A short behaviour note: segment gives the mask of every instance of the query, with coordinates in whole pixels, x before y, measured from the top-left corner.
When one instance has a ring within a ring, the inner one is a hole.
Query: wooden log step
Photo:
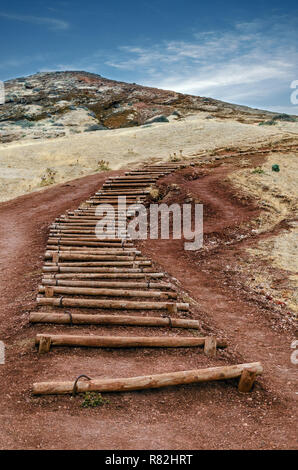
[[[71,222],[72,223],[77,222],[75,223],[97,222],[95,223],[101,222],[111,222],[115,221],[124,223],[127,219],[132,219],[134,215],[135,214],[127,214],[123,216],[119,217],[118,216],[117,214],[113,215],[106,216],[106,214],[100,215],[101,216],[96,215],[92,215],[86,214],[88,215],[82,215],[68,216],[64,218],[62,218],[56,219],[55,223],[62,223],[62,224]]]
[[[80,246],[70,245],[64,246],[59,244],[47,245],[47,250],[50,252],[62,252],[71,253],[75,252],[104,255],[106,254],[122,256],[136,256],[140,256],[142,252],[140,252],[135,249],[123,248],[119,247],[118,250],[113,247],[109,250],[94,246],[86,246],[83,244]]]
[[[74,241],[96,242],[102,245],[105,243],[108,243],[117,248],[120,246],[132,248],[133,246],[132,242],[128,239],[115,239],[110,237],[105,240],[101,240],[95,236],[94,230],[92,234],[61,233],[51,232],[48,241],[58,241],[63,242]]]
[[[125,267],[138,268],[141,266],[151,266],[151,261],[145,261],[141,262],[137,261],[84,261],[78,262],[74,261],[70,263],[68,262],[51,262],[47,261],[44,265],[49,267],[53,266],[68,267]]]
[[[50,305],[58,307],[70,307],[101,308],[105,309],[128,310],[163,310],[170,311],[172,308],[176,308],[177,310],[188,311],[189,309],[189,304],[185,303],[150,302],[138,301],[107,300],[93,299],[77,299],[65,297],[55,298],[41,298],[37,297],[37,302],[40,305]]]
[[[114,190],[109,189],[105,190],[100,190],[94,193],[95,195],[112,196],[118,195],[118,193],[121,195],[126,194],[134,196],[142,195],[143,196],[148,194],[149,190],[145,189],[134,189],[128,190],[130,189],[120,190]]]
[[[145,347],[156,348],[199,347],[204,347],[206,339],[206,337],[183,337],[179,336],[173,337],[168,336],[164,337],[160,336],[145,337],[131,336],[133,337],[115,336],[80,335],[73,335],[61,334],[57,335],[44,333],[42,334],[37,334],[35,342],[37,346],[39,345],[41,338],[50,338],[50,346],[86,347],[105,348],[130,348]],[[217,348],[225,348],[227,345],[225,341],[217,339]]]
[[[115,315],[93,314],[71,314],[71,318],[69,314],[50,312],[49,313],[43,312],[30,312],[29,322],[33,323],[68,324],[79,325],[114,325],[152,327],[167,327],[189,329],[200,329],[200,323],[196,320],[181,319],[177,318],[161,317],[130,316],[126,315]]]
[[[116,268],[108,267],[84,267],[70,266],[51,265],[47,266],[43,266],[42,271],[45,272],[71,273],[141,273],[139,274],[145,273],[144,276],[150,274],[151,271],[150,268],[131,268],[125,267],[121,268],[121,267]]]
[[[120,183],[115,183],[105,184],[104,183],[103,188],[108,189],[106,188],[115,189],[126,188],[130,189],[135,188],[141,189],[145,188],[149,188],[153,184],[144,182],[145,183],[140,182],[140,183],[124,183],[118,182]],[[90,198],[91,200],[93,199],[91,198]]]
[[[94,226],[95,228],[100,220],[87,220],[85,221],[84,219],[80,220],[63,219],[59,222],[55,223],[56,228],[58,227],[57,226],[61,228],[65,226],[69,227],[69,226],[73,227],[84,228],[89,226],[91,227]],[[111,233],[112,235],[115,231],[108,231],[107,229],[106,233]],[[106,220],[109,222],[113,221],[115,219],[109,219],[111,220]],[[126,218],[122,220],[125,222]],[[124,227],[123,232],[125,232],[125,228]]]
[[[165,171],[159,170],[148,170],[144,169],[142,170],[133,170],[125,173],[126,176],[131,176],[146,175],[150,175],[150,174],[154,175],[158,178],[160,178],[164,176],[169,174],[171,172],[168,170],[163,170]]]
[[[57,274],[53,273],[44,273],[45,276],[49,276],[49,278],[58,279],[144,279],[148,278],[153,279],[160,279],[164,277],[164,273],[160,273],[148,272],[147,273],[137,272],[139,270],[132,270],[135,272],[123,272],[123,271],[115,273],[115,272],[87,273],[78,272]]]
[[[121,213],[109,211],[108,212],[106,211],[102,214],[98,215],[98,210],[96,209],[92,209],[89,211],[79,211],[69,212],[66,216],[72,218],[76,217],[78,219],[94,219],[96,218],[101,219],[104,217],[106,220],[108,215],[109,218],[115,217],[117,220],[121,220],[134,215],[133,211],[126,211],[126,213],[124,217],[122,210]]]
[[[128,255],[124,252],[118,255],[114,254],[102,254],[94,252],[94,253],[79,251],[74,250],[70,251],[63,250],[59,251],[47,251],[45,254],[45,259],[52,259],[54,254],[58,253],[59,257],[59,261],[85,260],[95,261],[99,260],[114,261],[132,261],[132,263],[135,259],[139,262],[144,261],[145,263],[146,259],[139,256],[136,258],[137,255],[135,256]]]
[[[85,247],[94,248],[105,248],[116,249],[114,248],[122,249],[120,244],[108,243],[104,244],[93,241],[86,240],[58,239],[51,238],[48,241],[47,249],[51,251],[51,250],[55,250],[59,247],[60,249],[77,248]],[[130,252],[129,250],[134,248],[125,245],[123,249],[125,251]]]
[[[254,363],[250,363],[191,370],[186,371],[170,372],[159,374],[153,374],[145,376],[140,376],[124,378],[109,378],[105,379],[101,378],[95,379],[77,381],[75,389],[75,380],[67,381],[57,381],[39,382],[33,384],[33,395],[40,395],[65,394],[90,392],[121,392],[148,389],[153,389],[171,386],[182,385],[222,380],[240,378],[244,370],[249,369],[255,372],[256,376],[262,374],[263,368],[259,361]]]
[[[140,289],[162,289],[171,290],[172,288],[171,284],[153,282],[150,280],[147,282],[126,282],[120,281],[116,282],[106,281],[100,281],[84,280],[86,281],[78,280],[73,280],[53,279],[43,278],[42,283],[43,285],[52,286],[78,287],[104,288],[117,289],[125,289],[129,288]]]
[[[113,246],[109,248],[100,246],[92,246],[84,245],[84,243],[91,243],[89,242],[79,242],[83,246],[77,246],[75,241],[67,241],[67,245],[62,244],[62,240],[57,240],[52,243],[52,239],[48,239],[48,248],[46,252],[55,252],[61,250],[66,253],[79,252],[83,252],[106,255],[107,254],[113,254],[121,256],[140,256],[141,252],[134,247],[118,246],[113,245]],[[72,242],[75,245],[71,245]]]
[[[82,287],[55,286],[51,286],[50,290],[52,291],[53,295],[65,295],[63,294],[72,295],[77,295],[105,297],[125,297],[152,298],[159,299],[164,301],[168,299],[176,299],[178,294],[174,292],[170,292],[147,290],[140,290],[118,289]],[[47,287],[40,285],[38,289],[39,293],[46,293]]]
[[[131,177],[130,177],[115,179],[106,180],[105,184],[108,185],[112,184],[129,183],[134,183],[132,184],[139,183],[147,183],[148,185],[153,184],[155,184],[158,178],[154,178],[151,176],[135,176],[131,175]]]

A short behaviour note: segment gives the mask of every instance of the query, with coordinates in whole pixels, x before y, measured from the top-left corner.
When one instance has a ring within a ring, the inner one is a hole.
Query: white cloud
[[[40,17],[28,15],[18,15],[1,12],[0,13],[0,17],[5,18],[11,20],[19,21],[28,23],[40,25],[44,25],[48,26],[49,29],[54,30],[66,30],[70,27],[69,23],[63,20],[55,18],[47,17]]]
[[[260,19],[251,22],[235,24],[225,31],[209,31],[195,33],[189,41],[176,41],[170,40],[144,47],[132,45],[119,47],[118,52],[104,63],[110,67],[136,74],[139,80],[144,84],[185,93],[211,96],[218,99],[234,101],[241,98],[249,104],[257,97],[266,96],[267,102],[274,101],[276,93],[281,93],[281,88],[298,77],[297,19],[283,16],[278,18]]]

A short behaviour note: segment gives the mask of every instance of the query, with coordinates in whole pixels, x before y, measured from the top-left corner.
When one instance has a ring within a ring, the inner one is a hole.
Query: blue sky
[[[0,8],[0,30],[1,44],[0,81],[42,71],[63,70],[83,70],[98,73],[104,77],[184,92],[262,108],[298,114],[298,107],[290,104],[291,82],[298,79],[298,4],[293,1],[260,0],[247,2],[231,1],[170,0],[94,1],[26,1],[2,0]]]

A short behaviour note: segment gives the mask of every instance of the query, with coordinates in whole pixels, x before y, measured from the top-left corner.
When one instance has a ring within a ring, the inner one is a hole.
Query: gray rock
[[[169,121],[167,117],[163,115],[157,115],[159,116],[155,116],[145,121],[145,124],[149,124],[159,122],[165,123],[166,122],[168,123]]]
[[[106,130],[108,129],[104,126],[102,125],[98,125],[94,124],[96,125],[92,125],[87,128],[86,128],[84,132],[89,132],[101,130]]]

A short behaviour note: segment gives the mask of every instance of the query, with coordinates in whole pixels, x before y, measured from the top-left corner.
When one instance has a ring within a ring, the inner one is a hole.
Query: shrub
[[[264,121],[259,123],[259,126],[267,125],[271,126],[277,124],[277,122],[272,120],[268,120],[270,121]]]
[[[254,169],[252,172],[252,174],[263,174],[265,173],[264,170],[259,167],[259,168]]]
[[[110,170],[109,163],[104,160],[100,160],[99,162],[98,160],[98,164],[99,168],[97,168],[101,171],[108,171]]]
[[[50,185],[55,183],[55,179],[56,171],[50,168],[47,168],[45,174],[41,177],[41,181],[40,186],[42,187]]]
[[[82,403],[81,406],[84,408],[93,408],[97,407],[102,406],[105,404],[109,404],[109,400],[102,397],[103,396],[99,393],[93,392],[86,392]]]
[[[273,121],[280,121],[293,122],[297,122],[297,119],[285,113],[281,114],[279,114],[273,117],[272,120]]]

